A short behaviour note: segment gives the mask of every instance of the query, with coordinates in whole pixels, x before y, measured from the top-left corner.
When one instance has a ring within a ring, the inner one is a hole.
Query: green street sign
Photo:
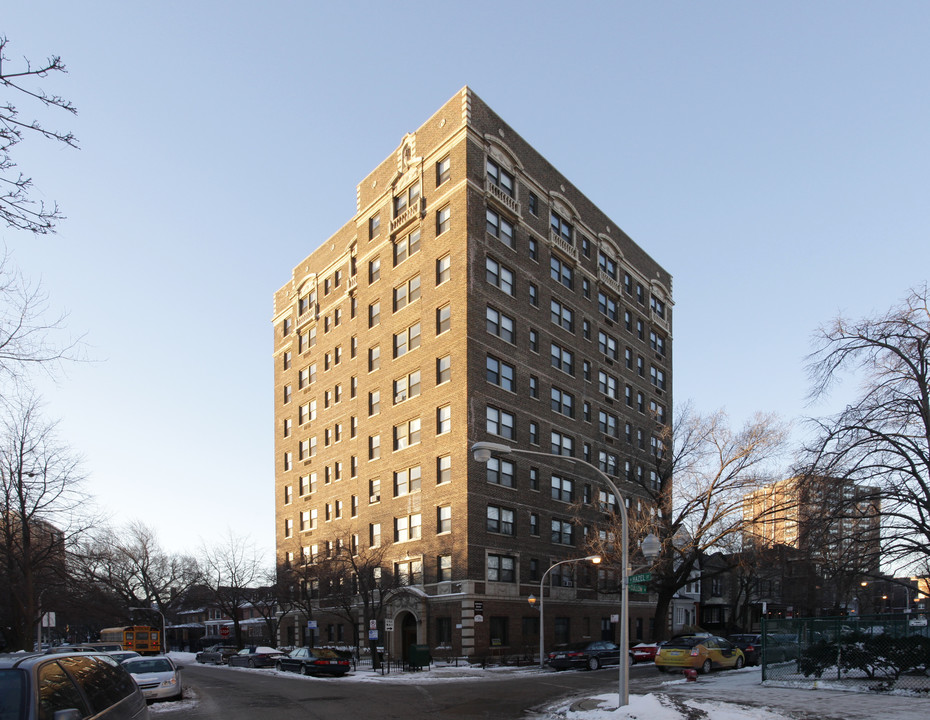
[[[643,573],[629,576],[627,581],[631,584],[639,584],[646,583],[652,580],[652,573],[650,572]]]
[[[629,592],[634,593],[646,593],[647,589],[646,585],[642,584],[635,583],[631,583],[628,587]]]

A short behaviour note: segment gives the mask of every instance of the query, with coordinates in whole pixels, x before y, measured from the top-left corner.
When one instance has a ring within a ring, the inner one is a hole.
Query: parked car
[[[180,672],[184,667],[176,664],[167,656],[141,657],[127,659],[121,664],[133,677],[140,688],[144,697],[148,701],[161,700],[181,700],[183,692]]]
[[[659,647],[658,643],[640,643],[631,648],[630,653],[632,657],[633,663],[649,662],[653,662]]]
[[[797,656],[797,643],[792,639],[770,633],[765,639],[765,658],[768,663],[784,662]],[[752,666],[760,664],[763,658],[763,636],[759,634],[732,634],[728,639],[741,649],[744,655],[746,665]]]
[[[284,653],[270,647],[257,646],[241,650],[236,654],[229,657],[228,662],[229,666],[251,667],[249,668],[264,667],[272,667],[278,659],[284,656]]]
[[[680,635],[662,644],[655,657],[655,666],[662,672],[666,672],[670,669],[695,669],[705,674],[716,668],[742,668],[745,663],[745,658],[741,650],[730,641],[720,637],[707,635]]]
[[[306,675],[317,675],[322,674],[342,676],[352,668],[349,660],[330,648],[296,648],[286,655],[275,660],[275,670],[296,672]]]
[[[620,663],[621,652],[619,647],[610,641],[583,641],[564,645],[556,648],[548,654],[547,661],[550,666],[558,671],[570,668],[587,668],[591,670],[596,670],[605,665],[616,665]],[[632,663],[632,655],[628,654],[624,661]]]
[[[58,654],[20,654],[0,656],[0,717],[11,720],[36,720],[53,717],[57,720],[80,720],[91,716],[96,720],[143,720],[149,717],[147,706],[140,690],[127,671],[108,655],[89,653],[62,653]]]
[[[228,662],[228,658],[238,653],[238,648],[232,646],[214,645],[203,650],[197,653],[195,658],[198,663],[219,665]]]

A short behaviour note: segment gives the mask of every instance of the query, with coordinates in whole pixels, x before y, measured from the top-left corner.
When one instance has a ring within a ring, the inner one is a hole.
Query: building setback
[[[482,465],[471,458],[470,444],[483,439],[533,451],[575,456],[600,467],[631,495],[650,482],[659,427],[671,417],[672,304],[670,276],[466,86],[356,186],[356,216],[293,269],[291,279],[274,295],[275,463],[277,561],[285,567],[350,548],[383,548],[384,571],[404,581],[387,600],[378,628],[394,627],[378,640],[397,656],[415,641],[470,656],[523,654],[538,647],[539,613],[526,599],[539,593],[541,576],[554,562],[586,556],[586,539],[607,516],[597,508],[603,487],[591,471],[556,458],[508,455]],[[612,615],[619,613],[616,573],[584,564],[562,566],[546,579],[545,643],[620,637]],[[650,639],[653,608],[644,594],[631,596],[631,639]],[[349,641],[344,620],[317,613],[320,630],[315,642]],[[305,616],[282,622],[282,643],[307,642]],[[367,638],[368,626],[360,616],[357,630]]]

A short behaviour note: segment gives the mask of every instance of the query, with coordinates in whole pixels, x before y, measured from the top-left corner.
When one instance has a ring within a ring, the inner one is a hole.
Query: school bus
[[[131,650],[144,655],[156,655],[161,653],[162,648],[160,628],[147,626],[127,626],[123,627],[104,628],[100,632],[100,641],[108,643],[119,643],[124,650]]]

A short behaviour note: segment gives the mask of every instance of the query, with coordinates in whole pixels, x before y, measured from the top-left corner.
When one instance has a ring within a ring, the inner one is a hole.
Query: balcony
[[[621,286],[618,280],[617,280],[601,269],[598,270],[598,278],[599,282],[607,286],[619,295],[621,295]]]
[[[425,199],[420,196],[413,204],[409,206],[399,215],[390,221],[390,232],[393,233],[415,220],[419,220],[422,216],[425,208]]]
[[[650,313],[652,323],[656,325],[666,331],[667,333],[670,332],[669,324],[666,318],[659,315],[655,310],[651,310]]]
[[[520,216],[518,203],[515,199],[503,191],[501,187],[492,182],[490,178],[486,178],[486,192],[507,209],[519,217]]]
[[[550,230],[550,243],[559,250],[573,259],[577,261],[578,257],[578,251],[576,247],[567,241],[561,236]]]

